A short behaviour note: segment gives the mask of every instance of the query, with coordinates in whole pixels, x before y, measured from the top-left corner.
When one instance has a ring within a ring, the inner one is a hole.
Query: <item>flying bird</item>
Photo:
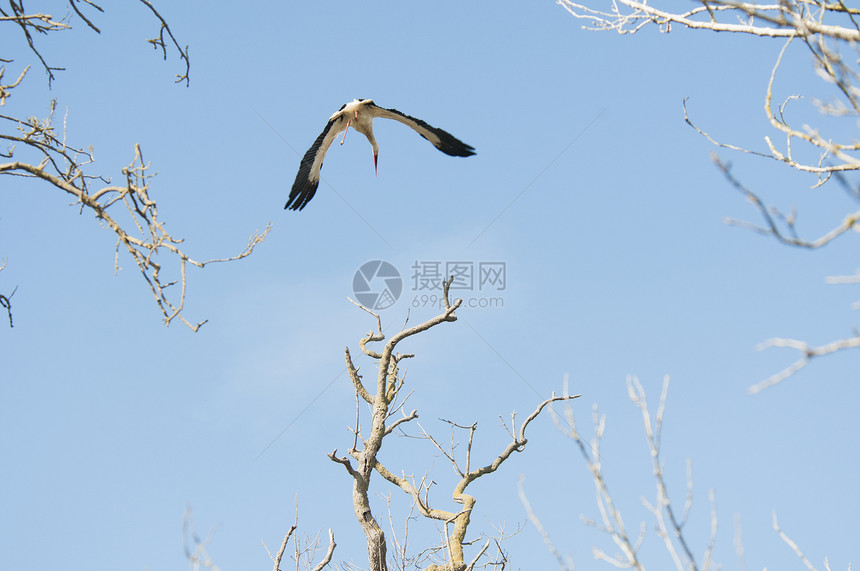
[[[370,99],[355,99],[351,102],[343,105],[329,120],[323,131],[306,153],[302,160],[285,209],[302,210],[313,197],[319,185],[320,173],[326,153],[339,133],[345,131],[341,143],[345,141],[346,133],[350,126],[367,138],[372,147],[375,173],[377,168],[378,145],[373,133],[372,121],[377,117],[396,120],[411,128],[445,154],[452,156],[468,157],[475,154],[474,147],[464,143],[447,132],[429,125],[422,120],[407,115],[397,110],[379,107]]]

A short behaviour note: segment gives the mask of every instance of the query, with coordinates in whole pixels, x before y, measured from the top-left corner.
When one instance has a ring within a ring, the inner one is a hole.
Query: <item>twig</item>
[[[757,350],[762,350],[774,347],[783,347],[795,349],[801,353],[801,357],[789,366],[748,389],[750,394],[756,394],[783,381],[805,367],[812,358],[833,353],[841,350],[860,347],[860,334],[849,338],[839,340],[817,347],[812,347],[806,342],[794,339],[780,338],[769,339],[757,346]]]

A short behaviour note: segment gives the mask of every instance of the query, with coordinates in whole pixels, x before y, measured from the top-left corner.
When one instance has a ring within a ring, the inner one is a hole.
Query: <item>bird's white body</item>
[[[330,117],[329,121],[339,121],[346,120],[346,125],[342,128],[346,132],[351,125],[357,131],[365,136],[371,144],[374,158],[374,166],[376,167],[378,156],[378,145],[373,134],[373,129],[372,122],[375,116],[380,116],[369,111],[375,108],[382,109],[374,105],[370,107],[373,103],[372,99],[359,100],[355,98],[353,101],[344,105],[342,109],[337,112]],[[345,141],[346,133],[344,133],[344,137],[341,144]]]
[[[331,116],[325,128],[303,158],[288,201],[285,208],[296,210],[301,210],[308,203],[315,193],[320,179],[320,173],[325,155],[339,133],[345,131],[341,144],[345,141],[347,129],[351,126],[367,138],[371,145],[376,169],[378,156],[378,145],[373,133],[372,125],[373,119],[378,117],[396,120],[411,128],[445,154],[464,157],[474,155],[474,149],[443,130],[431,126],[419,119],[406,115],[395,109],[387,109],[375,105],[371,99],[354,99]]]

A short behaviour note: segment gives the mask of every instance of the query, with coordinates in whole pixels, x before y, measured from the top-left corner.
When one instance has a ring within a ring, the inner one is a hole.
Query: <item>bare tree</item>
[[[586,524],[605,533],[614,550],[613,554],[598,545],[592,548],[594,557],[615,568],[645,570],[648,563],[641,553],[649,526],[653,529],[672,568],[678,571],[703,571],[722,568],[713,558],[717,535],[718,521],[714,490],[709,491],[710,513],[708,544],[697,549],[687,537],[687,527],[693,503],[692,462],[686,461],[687,483],[682,507],[678,510],[678,502],[673,503],[666,481],[664,461],[661,455],[662,432],[670,379],[667,375],[664,379],[657,411],[653,415],[648,405],[645,391],[637,378],[627,377],[628,396],[640,413],[651,463],[650,470],[654,480],[655,489],[653,499],[642,497],[641,501],[652,519],[649,523],[641,522],[637,536],[631,536],[624,524],[623,509],[613,497],[601,459],[601,447],[607,420],[594,406],[592,422],[593,437],[588,441],[577,425],[574,409],[567,404],[559,415],[550,405],[550,411],[557,428],[573,441],[591,475],[600,520],[585,519]],[[536,528],[561,569],[572,570],[575,564],[569,557],[563,557],[528,500],[522,479],[520,485],[520,496],[530,520]],[[793,551],[809,570],[815,570],[796,543],[781,530],[774,513],[772,525],[782,541]],[[736,525],[735,551],[738,557],[740,570],[746,568],[739,521]],[[652,561],[652,565],[666,569],[667,563]],[[825,561],[826,570],[830,570],[829,564]],[[565,395],[568,382],[565,377]]]
[[[115,272],[120,269],[119,252],[124,249],[133,259],[148,286],[167,324],[177,319],[195,331],[206,321],[191,324],[183,314],[187,284],[187,265],[202,267],[211,263],[237,260],[248,256],[267,235],[270,225],[261,233],[253,233],[244,249],[235,256],[199,261],[186,254],[181,245],[183,240],[170,234],[159,216],[156,201],[149,195],[153,174],[138,145],[134,146],[132,162],[120,170],[122,181],[114,184],[107,175],[93,172],[93,148],[68,144],[64,117],[61,126],[55,121],[56,101],[51,99],[45,117],[22,117],[0,113],[0,139],[6,142],[5,150],[0,150],[0,174],[37,179],[72,196],[81,211],[89,211],[116,236]],[[69,0],[70,13],[59,19],[41,12],[25,12],[22,0],[9,0],[9,8],[0,8],[0,21],[10,33],[17,26],[31,51],[47,74],[49,87],[63,68],[50,65],[40,51],[36,41],[38,35],[66,31],[72,28],[73,12],[92,31],[101,32],[84,10],[102,12],[102,8],[91,0]],[[158,33],[147,41],[167,59],[168,51],[175,51],[183,64],[183,71],[176,75],[176,81],[188,85],[190,69],[188,48],[180,45],[166,21],[148,0],[139,0],[159,25]],[[3,78],[11,59],[0,58],[0,106],[4,106],[28,75],[31,66],[25,65],[13,81],[5,83]],[[168,278],[163,275],[163,264],[158,261],[158,253],[165,253],[174,265]],[[11,326],[10,295],[0,295],[0,302],[9,313]],[[177,289],[176,295],[167,295]]]
[[[278,552],[273,556],[263,541],[263,545],[274,564],[273,571],[279,571],[282,560],[291,538],[293,539],[293,551],[291,557],[295,563],[297,569],[311,569],[315,571],[322,571],[331,561],[336,546],[333,531],[329,528],[329,541],[323,558],[312,568],[315,554],[322,548],[318,536],[310,540],[301,541],[296,533],[298,526],[298,501],[297,499],[295,521],[285,534]]]
[[[456,319],[455,312],[463,301],[450,302],[449,291],[453,277],[443,283],[444,312],[418,325],[402,330],[387,340],[380,353],[367,345],[385,341],[380,316],[359,305],[376,319],[377,330],[368,333],[359,343],[361,351],[368,357],[377,361],[375,393],[371,393],[365,385],[348,349],[345,354],[347,369],[355,389],[357,406],[355,424],[352,430],[354,437],[348,456],[338,456],[336,449],[328,455],[331,460],[343,465],[353,480],[353,503],[355,515],[365,534],[368,550],[369,570],[384,571],[388,569],[388,547],[385,535],[372,510],[369,493],[372,475],[377,474],[409,495],[415,511],[424,518],[439,523],[441,544],[424,549],[418,560],[429,563],[425,571],[457,571],[472,570],[488,555],[494,539],[486,538],[467,561],[464,548],[474,543],[466,538],[476,498],[467,493],[467,487],[478,478],[495,472],[513,453],[522,451],[527,443],[525,429],[549,403],[576,398],[572,396],[552,396],[544,401],[516,428],[514,415],[507,429],[512,440],[500,454],[487,464],[474,468],[471,457],[476,425],[461,425],[451,422],[452,429],[466,431],[468,438],[464,458],[456,458],[453,445],[447,449],[422,428],[417,436],[430,442],[452,465],[459,479],[450,493],[454,503],[462,507],[454,511],[432,507],[429,496],[431,484],[426,475],[421,479],[398,475],[377,458],[384,439],[419,417],[417,410],[406,413],[403,408],[411,393],[404,395],[405,377],[400,370],[400,362],[415,355],[395,353],[397,346],[407,338]],[[360,425],[360,400],[370,406],[370,429],[366,433]],[[496,558],[481,564],[503,568],[504,556],[499,547]],[[405,551],[400,549],[400,560],[405,559]],[[398,546],[406,545],[401,537]],[[400,411],[400,417],[393,418]]]
[[[494,472],[516,452],[522,452],[527,444],[526,429],[552,403],[575,399],[581,395],[553,395],[540,403],[518,426],[516,412],[512,413],[509,421],[501,420],[511,439],[500,453],[485,463],[475,465],[472,455],[478,424],[465,425],[446,420],[452,431],[450,444],[445,446],[419,423],[417,432],[409,435],[402,430],[419,416],[417,410],[406,413],[404,406],[414,391],[405,392],[405,375],[400,368],[401,361],[415,356],[396,352],[399,344],[408,338],[427,331],[443,323],[457,321],[456,312],[463,300],[450,301],[449,289],[453,282],[453,276],[443,282],[444,309],[440,314],[410,328],[404,328],[386,341],[380,316],[360,304],[352,302],[375,318],[377,327],[358,342],[362,353],[376,362],[375,394],[367,388],[347,346],[345,350],[346,369],[355,389],[356,407],[354,425],[348,428],[354,437],[347,456],[338,456],[337,449],[326,455],[334,462],[343,466],[352,479],[352,500],[355,516],[365,535],[369,571],[421,568],[425,571],[473,571],[480,568],[505,569],[508,559],[501,543],[522,529],[509,533],[502,526],[494,527],[494,531],[467,538],[477,499],[466,490],[475,481]],[[393,435],[406,436],[427,442],[450,463],[456,474],[456,481],[449,494],[457,509],[440,509],[431,503],[431,488],[437,484],[426,474],[420,478],[390,469],[378,457],[384,441]],[[314,555],[324,549],[319,537],[300,542],[295,534],[298,527],[298,506],[295,523],[286,531],[279,549],[274,554],[263,544],[273,563],[273,571],[279,571],[293,539],[293,560],[297,569],[320,571],[331,563],[336,545],[332,530],[322,559],[314,565]],[[375,473],[407,494],[411,506],[402,531],[398,536],[389,494],[385,496],[394,549],[389,552],[389,541],[372,506],[372,479]],[[202,540],[194,531],[189,509],[183,522],[183,544],[193,571],[203,568],[219,569],[206,551],[214,530]],[[409,537],[411,524],[416,518],[434,524],[439,536],[439,542],[424,544],[417,550],[411,548]],[[362,400],[370,408],[370,430],[364,430],[361,423]],[[465,433],[466,446],[458,454],[456,433]],[[384,345],[379,352],[368,345],[384,341]],[[343,568],[358,568],[344,562]]]
[[[834,180],[854,198],[860,201],[860,191],[845,178],[849,172],[860,170],[860,145],[855,136],[856,121],[860,114],[860,8],[851,7],[842,0],[830,2],[819,0],[783,0],[771,3],[731,0],[699,0],[684,10],[670,2],[635,0],[592,1],[586,4],[569,0],[557,0],[572,16],[585,22],[585,29],[633,34],[651,25],[668,34],[676,25],[691,29],[744,34],[783,41],[784,45],[775,62],[764,97],[765,114],[776,136],[764,136],[765,149],[754,150],[718,141],[694,124],[684,108],[686,122],[717,147],[775,160],[801,173],[812,173],[814,189]],[[860,232],[860,210],[848,212],[827,231],[816,237],[802,237],[797,230],[797,212],[786,213],[762,199],[759,193],[742,184],[733,174],[729,163],[714,155],[714,161],[730,183],[755,207],[764,222],[757,224],[731,219],[727,222],[773,238],[783,244],[804,249],[818,249],[849,234]],[[774,103],[774,85],[785,54],[791,46],[802,46],[811,54],[816,73],[828,95],[824,98],[808,97],[809,107],[799,107],[803,101],[802,96],[792,95],[780,103]],[[797,350],[801,355],[795,362],[750,389],[756,392],[780,382],[806,366],[812,358],[860,346],[860,335],[855,328],[853,334],[816,347],[798,339],[776,338],[765,341],[758,348],[785,347]],[[844,121],[845,130],[830,128],[809,126],[804,118],[815,113]],[[831,284],[860,283],[859,269],[852,275],[827,277]]]
[[[286,533],[277,552],[273,555],[265,543],[261,541],[263,547],[274,564],[273,571],[281,571],[281,564],[291,539],[293,540],[293,549],[289,556],[294,561],[297,571],[304,569],[311,571],[320,571],[330,564],[336,545],[333,532],[329,529],[329,541],[322,559],[314,565],[315,554],[323,549],[318,537],[301,540],[296,532],[299,526],[298,505],[297,500],[295,520]],[[183,549],[190,566],[191,571],[199,571],[203,569],[221,571],[207,551],[217,529],[217,526],[210,529],[206,537],[202,537],[197,533],[194,523],[192,508],[188,506],[183,516],[182,527],[182,537]]]

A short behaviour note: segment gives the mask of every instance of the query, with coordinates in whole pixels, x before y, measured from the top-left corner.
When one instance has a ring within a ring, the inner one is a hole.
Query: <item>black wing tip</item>
[[[467,157],[476,155],[476,150],[470,145],[466,144],[450,135],[446,133],[447,137],[440,137],[440,143],[437,148],[442,152],[450,156],[461,157]]]
[[[471,146],[464,143],[463,142],[462,147],[456,150],[458,151],[450,156],[468,157],[476,155],[475,149]]]
[[[314,196],[319,184],[319,179],[315,180],[311,178],[314,164],[324,139],[331,129],[336,119],[330,119],[327,123],[325,128],[305,154],[300,163],[299,170],[291,190],[289,198],[284,208],[295,211],[301,211]],[[322,151],[324,157],[327,148]],[[346,104],[341,107],[341,111],[346,105]]]
[[[291,198],[285,205],[284,210],[301,211],[304,207],[304,203],[298,200],[294,201]]]
[[[294,184],[289,198],[284,208],[285,210],[300,211],[308,204],[315,194],[318,187],[318,182],[315,183],[308,179],[303,184],[298,182]]]
[[[430,125],[424,121],[406,114],[394,108],[381,108],[400,116],[413,122],[434,134],[438,139],[438,143],[434,142],[434,146],[442,152],[450,156],[465,157],[472,156],[476,154],[474,147],[463,142],[444,130]],[[426,139],[429,138],[419,131],[417,132]]]

